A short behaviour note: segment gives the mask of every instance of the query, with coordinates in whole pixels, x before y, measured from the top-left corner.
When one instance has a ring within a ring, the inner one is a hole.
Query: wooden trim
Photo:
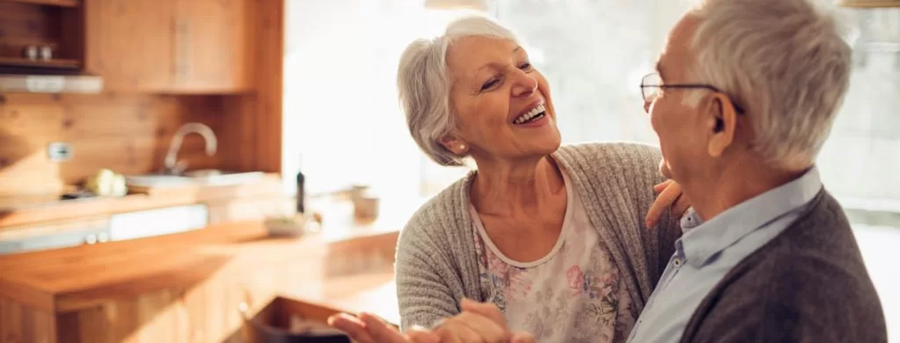
[[[837,2],[839,6],[849,8],[900,8],[900,1],[892,0],[894,1],[867,1],[863,2],[856,0],[846,0]]]
[[[284,14],[285,0],[253,0],[247,2],[247,14],[250,18],[248,24],[250,28],[245,48],[256,53],[252,57],[255,92],[246,94],[225,96],[224,103],[225,116],[229,124],[227,136],[234,138],[221,144],[231,154],[224,160],[226,169],[243,170],[258,170],[275,173],[281,173],[283,102],[284,42]]]
[[[283,83],[285,46],[285,1],[257,0],[260,8],[259,18],[262,22],[257,26],[260,31],[257,37],[258,46],[256,47],[258,63],[255,64],[261,69],[255,73],[260,77],[257,81],[257,87],[259,98],[255,114],[259,121],[257,128],[258,169],[269,172],[281,172],[281,156],[283,109]]]
[[[77,61],[80,69],[84,69],[86,39],[85,14],[83,9],[64,11],[61,14],[61,24],[63,28],[60,38],[60,47],[59,51],[63,54],[57,53],[57,58],[64,58]]]

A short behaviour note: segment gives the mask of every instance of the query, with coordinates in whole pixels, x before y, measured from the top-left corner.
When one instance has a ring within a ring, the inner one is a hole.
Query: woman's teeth
[[[536,107],[530,111],[520,116],[514,120],[514,124],[521,124],[526,123],[539,118],[543,117],[545,113],[545,108],[544,103]]]

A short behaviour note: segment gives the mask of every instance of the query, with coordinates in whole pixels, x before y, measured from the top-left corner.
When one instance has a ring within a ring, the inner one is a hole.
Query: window
[[[402,49],[414,38],[437,35],[456,12],[425,10],[421,1],[397,0],[337,0],[322,2],[289,1],[285,89],[285,171],[295,171],[301,157],[310,192],[321,192],[342,188],[351,183],[368,183],[388,194],[409,196],[432,195],[467,172],[466,168],[439,167],[424,156],[410,138],[396,98],[395,73]],[[549,78],[564,143],[619,140],[658,143],[642,107],[638,86],[640,77],[650,70],[668,31],[690,3],[664,0],[491,0],[488,14],[495,16],[522,36],[535,65]],[[900,105],[900,63],[894,53],[858,52],[850,92],[818,162],[825,182],[833,193],[844,199],[891,200],[900,204],[900,118],[893,113]],[[862,29],[863,41],[900,41],[896,34],[900,11],[853,13],[849,18]]]
[[[416,197],[421,193],[424,157],[410,136],[397,100],[396,73],[399,58],[406,45],[414,39],[438,34],[457,13],[425,10],[422,4],[406,0],[335,0],[322,2],[288,1],[285,73],[284,168],[286,175],[295,174],[299,166],[306,176],[307,191],[311,193],[328,192],[345,188],[351,184],[369,184],[383,196]],[[289,189],[293,189],[292,180],[285,180]]]

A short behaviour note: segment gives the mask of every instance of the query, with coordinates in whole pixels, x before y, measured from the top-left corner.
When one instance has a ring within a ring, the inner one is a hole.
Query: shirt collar
[[[814,166],[799,178],[741,203],[714,217],[705,223],[701,223],[700,217],[693,211],[689,211],[681,221],[684,234],[681,239],[685,255],[688,263],[697,268],[701,267],[715,254],[730,246],[748,234],[761,227],[765,226],[786,214],[803,206],[811,201],[821,189],[822,185],[817,168]]]

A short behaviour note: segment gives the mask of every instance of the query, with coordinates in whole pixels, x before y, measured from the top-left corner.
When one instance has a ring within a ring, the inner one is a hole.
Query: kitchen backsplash
[[[125,174],[152,172],[159,170],[173,133],[184,123],[198,121],[207,124],[218,134],[223,127],[222,102],[212,96],[114,95],[69,95],[13,94],[0,96],[0,197],[59,193],[65,185],[80,182],[103,167]],[[220,165],[221,153],[211,157],[204,154],[204,142],[198,135],[188,135],[178,157],[188,160],[192,168],[212,168]],[[51,162],[46,151],[50,142],[65,142],[71,149],[71,159],[64,162]]]

